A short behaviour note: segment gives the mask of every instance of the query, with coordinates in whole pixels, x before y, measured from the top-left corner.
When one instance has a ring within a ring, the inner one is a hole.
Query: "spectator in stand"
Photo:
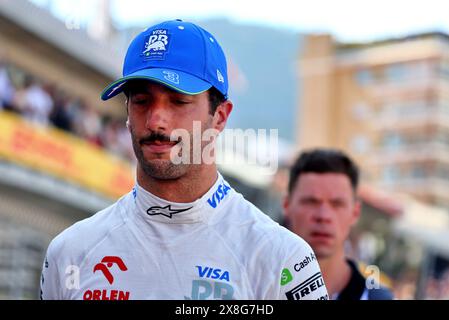
[[[130,134],[128,129],[126,128],[124,120],[113,119],[109,117],[105,117],[104,122],[104,128],[101,135],[103,143],[107,148],[110,151],[116,155],[121,157],[129,161],[133,162],[135,158]]]
[[[53,125],[59,129],[64,130],[68,132],[72,132],[73,130],[72,126],[73,116],[70,111],[70,102],[67,96],[60,92],[55,94],[54,102],[55,101],[53,110],[50,116],[50,120]]]
[[[24,112],[26,108],[26,98],[27,86],[29,86],[29,82],[32,80],[28,77],[23,77],[25,78],[18,78],[20,79],[16,84],[12,102],[12,107],[11,111],[23,115]]]
[[[14,93],[14,88],[11,82],[6,65],[4,65],[1,61],[0,63],[0,110],[5,109],[5,110],[9,110],[13,109],[12,104]]]
[[[49,125],[49,116],[53,108],[53,99],[43,87],[42,85],[35,80],[27,81],[25,96],[25,108],[23,114],[25,118],[37,124],[45,126]]]
[[[118,122],[113,119],[112,118],[108,116],[104,118],[103,125],[103,129],[101,135],[101,139],[103,143],[103,145],[107,147],[108,150],[114,154],[119,155],[121,154],[120,149],[120,147],[118,143]]]
[[[97,111],[89,105],[83,102],[79,104],[80,109],[75,120],[76,126],[75,132],[88,141],[93,144],[99,146],[103,146],[100,138],[100,134],[102,131],[102,123],[99,115]]]
[[[137,159],[136,159],[132,145],[132,143],[131,136],[129,131],[123,123],[125,122],[119,122],[118,135],[117,141],[118,141],[120,151],[123,156],[129,161],[133,163],[136,163]]]
[[[0,109],[21,114],[27,119],[44,126],[51,125],[62,130],[72,133],[96,145],[100,146],[130,162],[136,162],[129,132],[125,126],[125,119],[117,119],[107,116],[103,119],[95,109],[83,102],[73,99],[55,87],[40,85],[40,81],[14,66],[0,61]]]

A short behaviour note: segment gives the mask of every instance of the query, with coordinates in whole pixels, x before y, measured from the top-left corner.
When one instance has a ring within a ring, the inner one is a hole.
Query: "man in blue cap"
[[[223,130],[234,105],[228,98],[228,85],[226,59],[221,47],[213,35],[197,25],[179,20],[160,23],[145,30],[132,41],[125,58],[122,78],[108,86],[101,95],[104,101],[122,92],[126,95],[129,128],[137,161],[135,188],[111,206],[65,230],[53,240],[48,249],[42,272],[41,295],[43,299],[115,300],[138,299],[327,299],[327,292],[314,254],[309,245],[298,236],[277,224],[246,200],[227,183],[218,171],[214,161],[205,161],[202,155],[207,146],[202,139],[199,148],[191,148],[197,126],[202,134],[208,130],[217,133]],[[188,135],[174,135],[179,129]],[[190,161],[199,155],[201,161]]]

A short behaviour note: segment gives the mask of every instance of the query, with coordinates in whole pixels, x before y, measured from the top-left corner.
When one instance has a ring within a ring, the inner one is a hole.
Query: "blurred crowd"
[[[449,270],[446,270],[443,274],[439,276],[431,275],[426,278],[422,294],[420,299],[433,300],[449,300]],[[402,275],[397,279],[395,279],[394,286],[395,298],[399,300],[412,300],[416,298],[416,280],[419,275],[409,272]]]
[[[46,83],[12,64],[5,63],[0,61],[0,110],[6,110],[19,114],[29,121],[41,126],[52,126],[77,136],[96,146],[106,149],[110,152],[130,162],[135,162],[130,135],[125,124],[125,119],[120,119],[107,115],[100,114],[97,109],[81,99],[71,96],[59,89],[55,85]]]
[[[431,277],[427,280],[426,289],[426,299],[437,300],[445,300],[449,299],[449,270],[448,270],[440,277]]]

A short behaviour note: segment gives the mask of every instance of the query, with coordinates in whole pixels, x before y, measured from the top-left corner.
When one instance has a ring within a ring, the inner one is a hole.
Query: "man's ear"
[[[351,226],[355,225],[359,219],[361,214],[362,203],[361,200],[357,199],[356,198],[353,210],[353,213]]]
[[[288,217],[288,211],[290,203],[290,197],[287,193],[284,197],[282,202],[283,212],[284,217]]]
[[[282,218],[283,218],[282,225],[287,228],[290,229],[291,225],[290,226],[291,218],[290,220],[289,209],[288,211],[290,204],[290,198],[288,194],[286,194],[283,199],[282,202],[282,206],[283,208],[282,213],[283,211]]]
[[[229,116],[233,108],[233,103],[229,100],[225,100],[227,101],[222,102],[217,108],[213,117],[214,128],[221,132],[222,131],[223,131],[226,125]]]

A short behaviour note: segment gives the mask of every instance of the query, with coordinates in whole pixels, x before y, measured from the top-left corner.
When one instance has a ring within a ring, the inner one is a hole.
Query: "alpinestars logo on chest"
[[[158,206],[153,206],[148,209],[147,212],[148,215],[161,215],[165,216],[169,218],[172,218],[172,215],[180,213],[188,210],[192,208],[192,207],[187,208],[183,209],[173,209],[172,210],[171,205],[168,205],[164,207]]]

